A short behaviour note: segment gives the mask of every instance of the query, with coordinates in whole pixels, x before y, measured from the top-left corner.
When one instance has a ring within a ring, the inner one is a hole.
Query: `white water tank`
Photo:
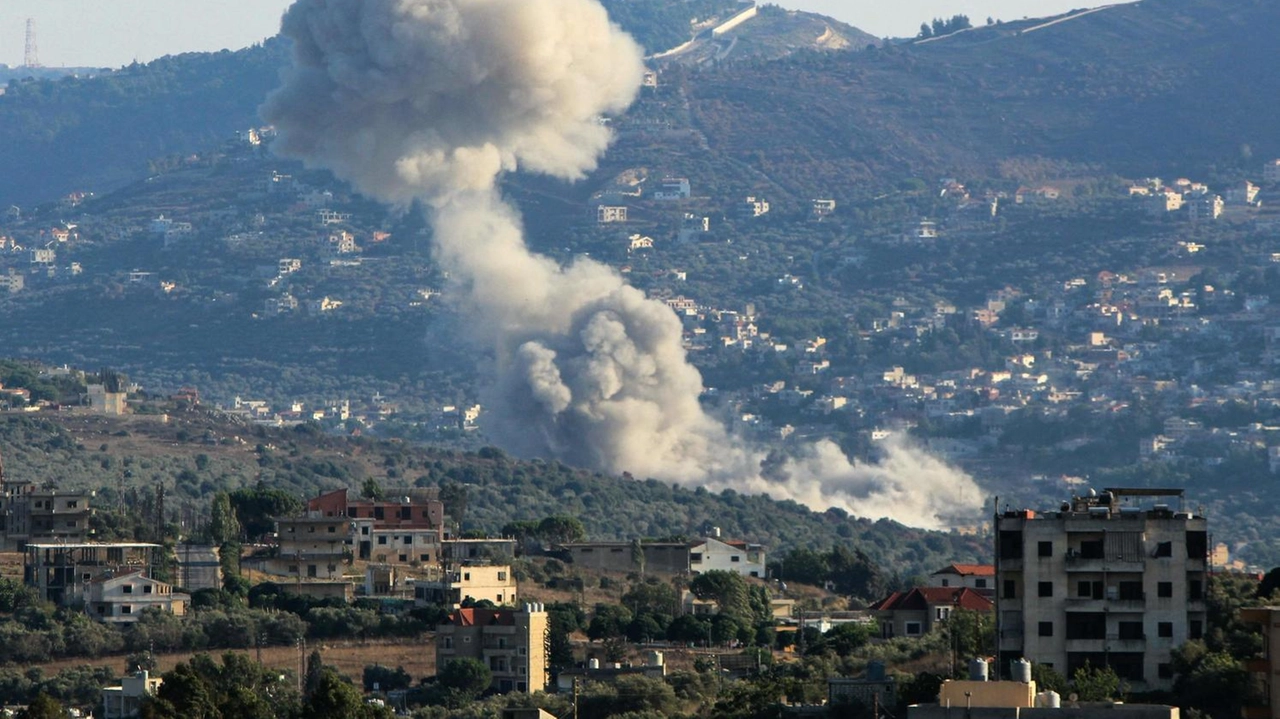
[[[970,660],[969,665],[969,681],[988,681],[989,673],[988,662],[982,658],[975,658]]]
[[[588,668],[594,670],[600,668],[600,663],[598,658],[590,658],[588,661]]]
[[[654,667],[660,667],[664,665],[665,661],[663,652],[654,650],[649,653],[649,666]]]
[[[1056,709],[1061,708],[1061,697],[1058,692],[1050,690],[1051,691],[1045,692],[1047,699],[1046,708]]]
[[[1024,658],[1019,658],[1012,663],[1011,672],[1011,677],[1013,681],[1023,683],[1028,683],[1032,680],[1031,663]]]

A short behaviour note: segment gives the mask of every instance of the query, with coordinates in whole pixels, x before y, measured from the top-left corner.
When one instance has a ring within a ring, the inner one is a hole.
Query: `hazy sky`
[[[280,15],[292,0],[0,0],[0,63],[16,66],[23,63],[26,18],[35,18],[40,62],[48,66],[118,66],[180,52],[243,48],[277,32]],[[824,13],[879,36],[910,36],[916,33],[921,22],[936,17],[965,13],[978,25],[989,16],[1004,19],[1050,15],[1076,7],[1093,7],[1104,3],[1097,0],[877,0],[773,0],[786,7]]]

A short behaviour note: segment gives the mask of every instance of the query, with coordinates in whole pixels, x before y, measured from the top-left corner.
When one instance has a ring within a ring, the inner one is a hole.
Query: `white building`
[[[1270,184],[1280,184],[1280,159],[1275,159],[1265,163],[1263,171],[1263,181]]]
[[[1021,656],[1070,676],[1086,663],[1110,667],[1136,691],[1167,690],[1173,685],[1172,650],[1189,640],[1202,638],[1205,626],[1205,591],[1208,539],[1206,518],[1160,502],[1144,507],[1144,502],[1169,498],[1183,502],[1182,489],[1108,489],[1095,496],[1076,497],[1052,511],[1007,510],[997,515],[996,586],[998,665],[1003,668]]]
[[[151,677],[147,671],[140,671],[132,676],[122,678],[119,686],[104,687],[101,691],[101,702],[103,709],[102,719],[127,719],[138,716],[143,702],[147,697],[155,695],[164,682],[161,677]]]
[[[767,214],[770,210],[770,204],[763,198],[759,198],[755,196],[746,196],[744,207],[746,215],[750,217],[759,217]]]
[[[146,576],[143,570],[139,569],[114,576],[104,576],[94,580],[88,585],[85,604],[88,615],[98,621],[116,623],[136,622],[143,611],[150,608],[157,608],[178,616],[184,616],[190,596],[173,592],[171,585]]]
[[[437,580],[419,580],[414,583],[414,593],[415,603],[422,605],[430,604],[447,606],[457,610],[463,601],[469,598],[476,601],[487,600],[499,606],[516,604],[518,591],[515,577],[509,565],[480,566],[461,566],[446,573]]]
[[[628,208],[624,206],[615,206],[599,205],[597,208],[597,220],[598,224],[625,223],[628,219]]]
[[[691,186],[690,181],[686,178],[667,177],[662,180],[660,188],[652,194],[655,200],[677,200],[686,199],[691,196]]]
[[[985,596],[994,595],[995,569],[994,565],[972,564],[952,564],[942,569],[930,574],[928,586],[945,588],[966,587],[977,591]]]
[[[718,570],[735,572],[741,575],[762,578],[766,576],[766,551],[762,545],[738,541],[726,542],[714,537],[708,537],[694,544],[690,549],[689,562],[691,570],[696,573]]]

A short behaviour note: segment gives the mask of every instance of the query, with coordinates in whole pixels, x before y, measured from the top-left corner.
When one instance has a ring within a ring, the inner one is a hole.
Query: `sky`
[[[0,64],[15,66],[23,64],[26,20],[35,19],[39,62],[46,66],[120,67],[135,61],[147,62],[161,56],[183,52],[244,48],[277,33],[281,14],[292,0],[0,0]],[[966,13],[975,24],[983,24],[988,16],[1006,20],[1051,15],[1075,8],[1105,4],[1095,0],[874,0],[772,0],[783,6],[826,14],[878,36],[915,36],[922,21]]]

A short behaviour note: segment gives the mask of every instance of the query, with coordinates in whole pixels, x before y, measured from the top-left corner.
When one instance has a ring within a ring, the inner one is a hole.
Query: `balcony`
[[[1065,560],[1065,568],[1067,572],[1120,573],[1129,573],[1142,574],[1145,569],[1145,564],[1142,560],[1134,561],[1126,561],[1117,559],[1095,558],[1088,558],[1082,557],[1077,554],[1068,553]]]
[[[1069,652],[1077,652],[1100,653],[1107,651],[1107,640],[1100,638],[1092,639],[1066,639],[1066,650]]]
[[[1146,648],[1146,640],[1144,635],[1132,635],[1124,637],[1117,635],[1108,635],[1106,642],[1107,650],[1117,652],[1143,652]]]

